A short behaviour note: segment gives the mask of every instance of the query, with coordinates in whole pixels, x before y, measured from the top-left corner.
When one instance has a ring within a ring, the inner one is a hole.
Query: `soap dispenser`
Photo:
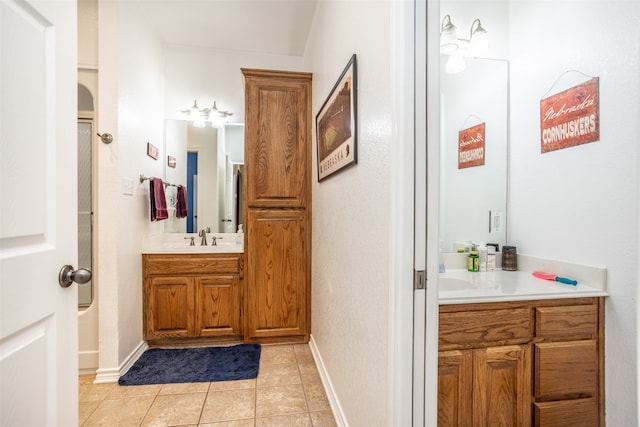
[[[244,235],[243,234],[243,224],[239,224],[236,238],[236,244],[240,245],[243,244]]]

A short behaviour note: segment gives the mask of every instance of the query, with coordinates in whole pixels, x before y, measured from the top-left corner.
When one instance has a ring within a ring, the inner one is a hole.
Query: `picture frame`
[[[353,54],[316,116],[316,135],[318,183],[340,171],[357,163],[357,63],[356,54]]]

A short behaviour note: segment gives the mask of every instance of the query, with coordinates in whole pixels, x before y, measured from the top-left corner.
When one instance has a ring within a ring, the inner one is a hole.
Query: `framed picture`
[[[177,161],[175,157],[171,156],[168,156],[168,166],[175,169]]]
[[[318,182],[349,166],[357,163],[357,69],[356,56],[354,53],[316,116],[316,128],[318,171]]]

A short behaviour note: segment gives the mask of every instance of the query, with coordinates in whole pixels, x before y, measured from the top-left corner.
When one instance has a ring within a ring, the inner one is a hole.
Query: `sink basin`
[[[200,246],[201,239],[198,235],[186,234],[170,233],[148,238],[143,241],[143,253],[152,254],[194,254],[205,253],[243,253],[243,243],[236,233],[222,233],[216,234],[217,239],[216,246],[212,245],[213,240],[211,235],[207,235],[207,246]],[[190,242],[189,237],[194,237],[195,246],[190,246]]]
[[[453,291],[474,289],[478,287],[480,283],[477,283],[477,273],[472,273],[461,270],[454,270],[439,274],[438,279],[439,291]]]
[[[446,291],[460,290],[471,289],[477,287],[474,283],[462,279],[446,277],[444,278],[440,277],[438,281],[439,290]]]

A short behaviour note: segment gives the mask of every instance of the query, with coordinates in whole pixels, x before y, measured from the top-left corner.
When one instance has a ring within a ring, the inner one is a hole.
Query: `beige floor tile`
[[[201,423],[211,423],[221,421],[228,421],[246,419],[255,417],[256,400],[255,399],[255,389],[246,389],[244,390],[209,391],[204,406],[200,420]]]
[[[200,427],[254,427],[255,423],[254,419],[249,419],[245,420],[240,420],[228,421],[216,423],[202,423],[197,426]]]
[[[278,364],[270,364],[262,366],[259,372],[257,380],[257,387],[261,387],[292,384],[301,384],[301,379],[297,363],[293,362],[294,363]]]
[[[188,424],[197,424],[200,418],[201,412],[207,393],[188,393],[184,394],[161,395],[157,396],[143,420],[142,426],[147,427],[161,427]]]
[[[79,384],[92,384],[95,379],[95,374],[84,374],[78,376],[78,380]]]
[[[303,414],[297,414],[280,416],[261,418],[256,419],[255,427],[312,427],[311,418],[310,420],[309,414],[305,413]]]
[[[256,413],[258,417],[264,417],[278,415],[282,415],[308,412],[304,392],[301,384],[290,384],[281,386],[257,388],[256,407]]]
[[[153,395],[153,396],[157,395],[160,390],[162,385],[158,384],[152,385],[128,386],[122,386],[116,385],[111,391],[105,399],[118,399],[126,397],[136,396]]]
[[[89,383],[79,383],[79,402],[85,402],[100,401],[106,398],[113,389],[117,386],[116,383],[95,384]]]
[[[294,349],[292,345],[263,345],[261,348],[260,367],[267,364],[271,364],[296,363],[296,357]]]
[[[85,427],[106,426],[110,427],[115,426],[139,426],[146,413],[154,400],[154,396],[136,396],[124,399],[104,400],[100,404],[81,426]]]
[[[298,365],[300,373],[300,374],[303,378],[307,377],[320,378],[319,373],[315,364],[316,363],[310,362],[312,363],[299,363]]]
[[[237,390],[242,389],[252,389],[256,387],[256,379],[250,379],[246,380],[228,381],[211,382],[209,387],[209,391]]]
[[[79,426],[88,419],[88,418],[99,405],[101,401],[89,401],[87,402],[79,402]]]
[[[308,407],[310,411],[318,411],[331,409],[323,386],[321,382],[309,382],[302,385],[304,389]]]
[[[311,350],[307,344],[294,344],[294,350],[296,357],[297,363],[315,363]]]
[[[311,420],[312,418],[313,427],[336,427],[337,424],[333,415],[332,411],[328,410],[329,411],[311,412],[310,414]]]
[[[190,393],[198,393],[202,392],[206,393],[209,389],[209,382],[199,382],[197,383],[180,383],[164,384],[162,385],[158,394],[161,395],[177,394]]]

